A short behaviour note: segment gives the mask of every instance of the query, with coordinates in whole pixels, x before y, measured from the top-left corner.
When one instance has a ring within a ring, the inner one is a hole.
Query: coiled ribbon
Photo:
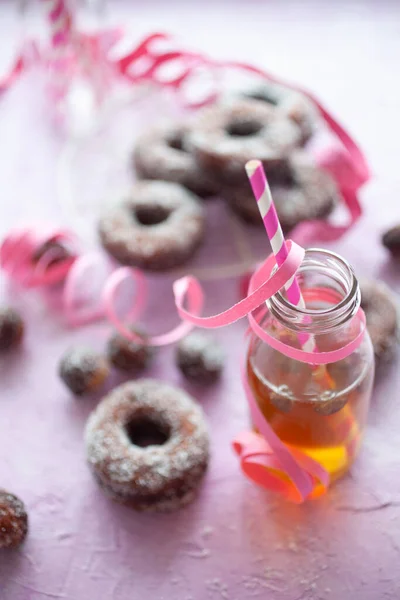
[[[285,86],[303,94],[316,106],[322,118],[340,145],[326,147],[319,151],[315,158],[318,165],[329,172],[337,183],[341,195],[349,214],[347,224],[337,225],[321,220],[307,221],[298,225],[292,232],[292,237],[304,245],[315,239],[326,241],[338,239],[358,220],[363,212],[357,195],[359,188],[370,179],[370,171],[366,160],[360,148],[341,124],[332,116],[315,95],[300,87],[284,81],[265,70],[243,62],[233,61],[218,61],[199,53],[183,51],[158,52],[153,47],[155,43],[172,39],[167,34],[155,33],[148,36],[136,49],[120,60],[118,67],[121,73],[133,83],[149,81],[161,87],[169,87],[175,91],[182,104],[188,108],[197,108],[214,102],[221,93],[221,71],[232,69],[247,72],[266,81],[270,81]],[[216,87],[203,99],[196,102],[188,102],[184,96],[184,85],[195,77],[199,67],[206,68],[212,76]],[[173,62],[180,63],[181,69],[178,75],[169,79],[162,76],[163,67]],[[130,75],[137,61],[145,58],[149,66],[139,75]]]
[[[27,288],[39,287],[58,283],[63,281],[77,258],[76,241],[73,235],[65,230],[45,225],[38,227],[28,227],[13,229],[5,238],[0,247],[0,265],[10,278]],[[65,247],[66,253],[62,252]]]
[[[157,32],[149,35],[135,48],[123,57],[111,59],[110,52],[122,36],[121,30],[114,29],[91,35],[80,33],[75,37],[78,53],[85,54],[86,71],[88,79],[103,67],[108,82],[110,72],[133,84],[149,82],[174,91],[185,108],[197,108],[214,102],[220,94],[221,71],[225,69],[237,69],[299,91],[311,100],[340,145],[326,147],[316,157],[317,164],[331,173],[337,183],[349,216],[346,224],[338,227],[327,221],[310,221],[299,224],[292,232],[292,237],[303,244],[316,239],[325,241],[339,239],[363,214],[358,198],[358,190],[370,177],[368,165],[360,148],[347,132],[319,101],[314,95],[303,89],[286,83],[266,71],[249,64],[235,61],[216,61],[202,54],[180,50],[157,50],[157,43],[172,41],[169,35]],[[365,318],[361,309],[358,314],[360,329],[358,336],[349,344],[332,352],[310,353],[288,346],[268,335],[260,326],[254,310],[280,289],[296,271],[302,259],[302,251],[295,243],[287,242],[290,248],[287,261],[271,275],[275,263],[270,256],[251,278],[249,293],[245,299],[221,314],[210,317],[201,317],[203,295],[200,284],[193,277],[186,277],[174,283],[174,292],[177,309],[184,322],[169,333],[151,338],[151,344],[161,345],[175,341],[187,333],[193,325],[212,328],[227,325],[247,315],[253,332],[276,349],[299,361],[323,364],[340,360],[353,352],[361,342],[365,326]],[[107,281],[99,306],[78,314],[75,301],[74,284],[93,263],[84,257],[56,265],[49,255],[44,255],[37,265],[32,266],[27,259],[32,241],[27,231],[16,240],[12,236],[3,244],[1,252],[1,266],[14,278],[28,287],[47,285],[68,277],[63,301],[70,324],[80,324],[106,315],[115,326],[130,339],[138,338],[119,318],[115,307],[118,290],[125,279],[134,278],[138,288],[134,305],[129,317],[136,319],[144,303],[141,274],[138,270],[123,268],[114,272]],[[263,417],[257,418],[257,406],[251,401],[252,393],[247,389],[253,419],[262,435],[250,433],[234,442],[234,447],[240,455],[243,471],[266,487],[273,488],[295,501],[301,501],[325,488],[328,480],[327,475],[316,462],[296,450],[288,450],[276,436]],[[34,41],[30,41],[16,60],[10,73],[0,83],[0,92],[7,90],[32,63],[50,63],[48,49],[44,50]],[[211,74],[215,87],[206,97],[193,101],[186,99],[185,88],[200,70],[205,68]],[[177,75],[165,78],[165,68],[174,64],[180,66]],[[12,258],[16,243],[20,258]],[[73,74],[75,65],[67,64],[66,68]],[[183,308],[186,295],[189,301],[189,309]]]
[[[104,256],[99,253],[89,253],[79,254],[77,240],[71,232],[47,224],[38,224],[11,230],[0,245],[0,266],[11,280],[26,289],[35,288],[46,289],[56,284],[63,284],[61,304],[68,324],[73,328],[106,318],[128,339],[154,346],[161,346],[173,343],[185,336],[194,326],[187,322],[181,322],[170,331],[159,335],[142,338],[131,329],[140,317],[147,303],[147,285],[145,275],[138,269],[127,267],[115,268],[108,260],[104,266]],[[130,281],[135,285],[134,302],[122,321],[118,315],[117,307],[123,284]],[[85,297],[83,293],[88,281],[92,283],[96,273],[104,270],[107,266],[107,274],[102,274],[100,298]],[[196,297],[190,303],[190,310],[199,313],[202,309],[202,298]]]
[[[63,304],[68,323],[72,326],[79,326],[97,320],[106,318],[126,339],[147,345],[157,347],[171,344],[180,340],[194,328],[190,322],[181,322],[175,327],[165,333],[143,337],[133,329],[146,307],[148,294],[146,277],[140,269],[129,267],[118,267],[105,277],[99,301],[92,305],[88,303],[81,305],[78,299],[80,286],[87,278],[91,270],[101,266],[102,256],[97,253],[84,255],[77,260],[70,271],[66,280],[63,295]],[[135,286],[134,299],[127,314],[120,318],[117,308],[119,298],[123,295],[122,290],[123,283],[133,282]],[[202,297],[196,295],[189,299],[190,310],[196,313],[201,312],[203,305]]]
[[[176,281],[173,286],[176,306],[181,318],[199,327],[210,328],[222,327],[247,316],[252,331],[264,341],[287,356],[305,363],[326,364],[342,360],[354,352],[361,344],[365,330],[365,315],[360,308],[357,314],[358,324],[358,332],[352,341],[335,350],[328,352],[307,352],[288,345],[270,336],[260,325],[260,319],[255,310],[286,284],[295,274],[304,257],[304,249],[289,239],[287,243],[288,257],[279,268],[276,264],[273,254],[262,263],[251,277],[247,297],[226,310],[216,315],[205,317],[184,307],[186,297],[192,306],[198,297],[199,305],[203,302],[203,294],[200,284],[195,278],[188,276]],[[242,378],[253,421],[258,433],[253,431],[240,434],[233,442],[233,448],[239,457],[242,470],[251,479],[261,486],[279,493],[290,500],[299,503],[324,493],[329,485],[329,474],[319,463],[303,452],[295,448],[287,446],[281,441],[263,415],[253,395],[243,368]],[[349,408],[345,406],[337,415],[336,431],[340,431],[346,441],[346,448],[349,458],[354,455],[360,437],[357,424],[352,416]]]
[[[165,49],[160,48],[161,44],[173,46],[173,40],[170,35],[159,32],[151,33],[134,48],[122,57],[112,58],[111,54],[123,36],[122,29],[110,29],[94,34],[76,32],[74,38],[75,50],[74,59],[77,63],[83,56],[86,76],[89,80],[93,77],[98,88],[99,74],[104,73],[104,94],[110,89],[110,77],[137,85],[144,83],[150,83],[160,88],[172,90],[183,107],[193,109],[213,103],[221,93],[221,74],[226,70],[236,70],[246,72],[266,81],[271,81],[285,86],[303,94],[316,106],[322,118],[340,145],[328,145],[316,154],[315,159],[318,165],[329,172],[336,181],[349,216],[345,225],[335,225],[325,220],[307,221],[300,224],[292,231],[292,237],[305,246],[311,239],[325,241],[338,239],[358,220],[362,213],[357,193],[360,188],[370,177],[370,171],[366,160],[360,148],[345,129],[332,115],[313,94],[302,88],[286,82],[263,69],[247,63],[236,61],[218,61],[200,53],[172,47]],[[0,83],[0,92],[9,88],[21,74],[33,64],[41,63],[52,66],[56,69],[67,69],[72,77],[78,65],[58,63],[52,64],[49,48],[42,48],[35,40],[27,42],[8,75]],[[200,70],[205,71],[211,78],[213,86],[205,97],[188,100],[187,89],[195,80]],[[168,75],[168,70],[172,66],[174,73]]]

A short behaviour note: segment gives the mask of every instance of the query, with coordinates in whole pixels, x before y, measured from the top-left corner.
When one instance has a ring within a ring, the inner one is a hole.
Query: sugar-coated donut
[[[286,116],[299,127],[301,134],[301,143],[308,141],[317,128],[319,120],[318,111],[314,104],[303,94],[283,85],[270,82],[266,82],[261,85],[246,89],[239,92],[239,97],[259,100],[277,108]]]
[[[223,102],[201,110],[192,125],[187,137],[187,145],[191,148],[202,167],[222,181],[229,183],[247,180],[244,166],[247,161],[256,157],[265,164],[278,166],[288,153],[300,144],[300,131],[298,126],[276,109],[263,102],[249,99],[232,102]]]
[[[217,194],[219,190],[216,180],[208,175],[201,167],[195,157],[188,149],[186,143],[187,127],[182,125],[173,124],[169,126],[160,127],[150,130],[141,136],[137,141],[133,155],[133,159],[137,175],[141,178],[171,181],[182,185],[200,197],[207,197]]]
[[[280,221],[284,230],[289,230],[302,221],[312,219],[319,219],[328,216],[340,199],[336,185],[330,175],[313,164],[311,160],[302,152],[293,153],[287,160],[285,168],[272,172],[265,164],[265,170]],[[262,225],[260,214],[249,184],[238,186],[227,186],[223,193],[228,203],[242,218],[248,222]]]
[[[197,197],[179,184],[162,181],[142,181],[136,183],[129,197],[114,207],[100,220],[99,227],[100,238],[105,249],[117,260],[123,264],[156,271],[162,271],[182,264],[193,255],[203,238],[205,220],[203,207]]]
[[[85,437],[88,463],[100,487],[114,500],[129,505],[138,511],[170,511],[185,505],[192,500],[207,468],[209,455],[209,436],[202,410],[189,395],[182,390],[156,380],[142,379],[121,385],[103,399],[88,420]]]

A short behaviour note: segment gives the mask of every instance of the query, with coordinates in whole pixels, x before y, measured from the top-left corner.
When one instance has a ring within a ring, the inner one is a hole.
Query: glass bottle
[[[247,374],[250,387],[263,414],[275,432],[284,443],[304,452],[322,464],[334,480],[347,471],[358,453],[367,417],[374,375],[374,357],[370,338],[367,330],[359,347],[345,359],[322,366],[312,365],[295,360],[274,349],[254,335],[250,341],[247,359]],[[350,265],[338,255],[327,250],[311,249],[306,251],[306,256],[298,272],[298,279],[306,305],[306,309],[300,309],[289,303],[283,290],[269,299],[258,316],[263,327],[269,334],[289,345],[298,348],[304,347],[304,339],[312,339],[318,351],[323,352],[334,350],[352,341],[360,331],[360,321],[356,315],[360,305],[360,292],[358,282]]]

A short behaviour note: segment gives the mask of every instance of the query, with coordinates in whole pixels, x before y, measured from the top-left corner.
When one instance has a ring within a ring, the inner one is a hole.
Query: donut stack
[[[303,220],[325,218],[333,209],[338,199],[338,194],[335,183],[327,173],[316,166],[303,148],[318,129],[319,115],[315,106],[304,95],[278,84],[268,83],[258,87],[233,93],[217,103],[198,112],[191,124],[154,129],[140,138],[134,151],[134,163],[138,177],[148,179],[163,179],[181,184],[200,197],[223,196],[233,210],[249,223],[260,224],[259,214],[244,169],[245,162],[255,157],[262,160],[272,191],[283,228],[289,230]]]
[[[303,148],[318,128],[319,118],[317,109],[304,95],[279,85],[270,83],[258,88],[238,92],[222,98],[219,102],[198,112],[190,123],[173,124],[148,130],[138,139],[133,154],[133,164],[139,181],[125,202],[105,216],[100,224],[100,237],[105,248],[121,263],[150,270],[166,270],[182,264],[193,255],[203,239],[204,229],[204,206],[200,199],[215,196],[223,197],[231,209],[247,222],[261,224],[259,214],[244,168],[246,162],[255,157],[262,160],[269,182],[282,226],[287,231],[303,220],[325,218],[332,210],[338,199],[338,191],[330,175],[318,168]]]

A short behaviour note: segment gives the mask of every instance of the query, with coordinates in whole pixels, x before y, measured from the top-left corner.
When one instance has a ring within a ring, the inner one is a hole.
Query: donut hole
[[[291,166],[287,161],[281,161],[276,164],[271,164],[265,167],[266,174],[268,179],[269,185],[273,187],[277,187],[292,188],[300,184],[296,181],[296,175]]]
[[[247,137],[252,136],[258,134],[262,130],[263,126],[261,123],[255,120],[235,120],[228,124],[225,129],[228,135],[234,137]]]
[[[146,226],[151,226],[159,224],[167,220],[169,216],[171,211],[165,207],[156,204],[152,205],[147,205],[139,206],[134,209],[134,214],[136,219],[141,225]]]
[[[279,102],[279,100],[277,96],[272,92],[266,91],[254,91],[247,95],[249,98],[267,103],[273,106],[278,106]]]
[[[183,140],[183,135],[180,133],[176,133],[172,135],[167,139],[167,145],[171,148],[180,151],[185,152],[185,150]]]
[[[152,445],[162,445],[166,443],[170,437],[171,432],[168,425],[146,415],[142,415],[134,418],[125,425],[126,432],[131,443],[136,446],[145,447]]]

